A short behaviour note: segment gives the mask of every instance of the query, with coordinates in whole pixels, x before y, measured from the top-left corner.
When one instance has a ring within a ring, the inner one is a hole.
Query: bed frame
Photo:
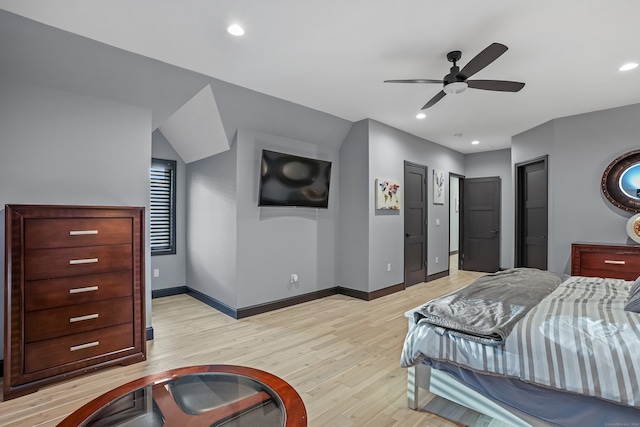
[[[419,392],[421,388],[446,399],[515,427],[541,427],[549,425],[524,413],[485,396],[468,387],[444,371],[434,369],[423,363],[408,368],[407,394],[409,408],[417,410],[419,399]]]
[[[408,407],[414,410],[418,408],[419,400],[419,390],[422,389],[453,402],[508,424],[515,427],[544,427],[548,425],[531,416],[481,394],[459,381],[448,373],[437,369],[433,369],[424,362],[408,368],[407,387]],[[405,313],[409,329],[414,324],[413,309]]]

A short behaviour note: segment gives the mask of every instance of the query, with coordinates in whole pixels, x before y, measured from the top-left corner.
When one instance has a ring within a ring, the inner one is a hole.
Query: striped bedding
[[[458,337],[439,334],[434,328],[422,321],[411,326],[405,340],[401,361],[402,367],[409,367],[429,359],[449,362],[475,371],[514,378],[539,385],[598,398],[640,408],[640,314],[623,310],[632,282],[615,279],[593,278],[574,276],[562,283],[517,323],[503,346],[487,346]]]

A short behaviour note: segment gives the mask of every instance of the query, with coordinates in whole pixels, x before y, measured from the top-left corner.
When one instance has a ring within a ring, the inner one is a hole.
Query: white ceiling
[[[634,0],[519,0],[460,0],[448,4],[429,0],[214,0],[61,0],[46,2],[39,0],[0,0],[0,7],[16,14],[142,55],[316,109],[352,121],[371,118],[464,153],[508,148],[512,136],[555,118],[640,102],[640,68],[624,73],[617,70],[624,62],[640,62],[640,1]],[[509,46],[507,52],[473,78],[523,81],[527,84],[518,94],[471,90],[445,98],[427,111],[427,119],[416,120],[415,116],[423,105],[442,88],[438,85],[384,84],[384,79],[441,78],[450,70],[445,54],[452,50],[462,50],[461,67],[493,41]],[[241,23],[247,33],[241,38],[230,36],[225,29],[232,23]],[[482,142],[475,146],[469,145],[474,138]]]

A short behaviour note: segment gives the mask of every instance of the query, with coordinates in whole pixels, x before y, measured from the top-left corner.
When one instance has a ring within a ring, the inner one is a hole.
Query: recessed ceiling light
[[[422,113],[418,113],[416,116],[417,119],[422,119],[426,118],[426,114]]]
[[[475,140],[470,143],[473,145],[478,145],[480,142],[477,140]]]
[[[626,64],[625,64],[619,68],[619,71],[626,71],[634,69],[639,66],[638,65],[637,63],[628,63]]]
[[[244,30],[240,25],[234,24],[230,26],[229,26],[227,30],[230,34],[236,36],[240,36],[244,35],[245,31]]]

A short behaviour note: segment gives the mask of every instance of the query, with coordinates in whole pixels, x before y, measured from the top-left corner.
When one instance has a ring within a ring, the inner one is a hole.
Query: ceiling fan
[[[437,94],[422,107],[423,110],[433,106],[435,104],[447,94],[458,94],[469,88],[494,91],[511,92],[517,92],[523,88],[525,84],[520,82],[497,80],[467,80],[469,78],[489,65],[504,53],[508,49],[505,45],[498,43],[492,43],[467,63],[467,64],[461,71],[456,62],[461,59],[461,51],[452,51],[447,54],[448,61],[454,63],[449,72],[442,80],[430,79],[385,80],[384,83],[439,83],[444,85],[442,90]]]

